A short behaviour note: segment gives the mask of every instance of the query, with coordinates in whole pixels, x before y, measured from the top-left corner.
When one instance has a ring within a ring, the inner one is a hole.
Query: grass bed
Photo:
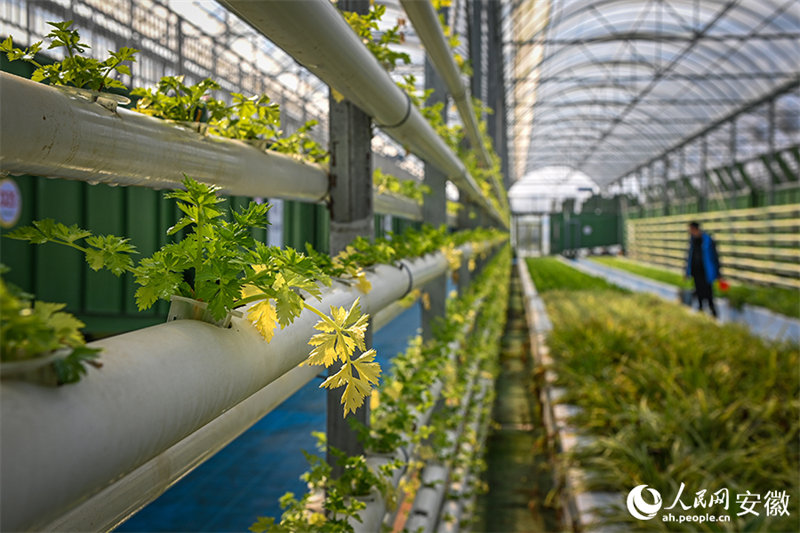
[[[729,511],[720,505],[705,509],[662,511],[648,522],[637,521],[628,512],[621,497],[620,507],[603,513],[609,523],[624,523],[624,529],[703,531],[800,531],[800,374],[800,356],[797,345],[767,343],[751,335],[741,326],[719,326],[706,317],[689,315],[678,305],[644,294],[625,295],[615,291],[572,291],[552,290],[543,295],[554,329],[548,342],[560,382],[568,391],[563,401],[583,408],[573,424],[595,440],[569,458],[591,474],[590,489],[615,491],[625,495],[634,487],[643,483],[661,492],[664,507],[672,505],[682,481],[686,487],[681,501],[693,506],[695,493],[706,488],[709,494],[726,487],[730,494]],[[767,517],[762,503],[756,509],[760,516],[736,516],[741,509],[735,497],[748,491],[766,497],[768,491],[785,491],[789,496],[789,516]],[[704,514],[729,515],[730,523],[690,523],[664,522],[661,515],[672,512],[678,515]]]
[[[527,258],[527,264],[538,293],[545,293],[549,291],[562,289],[575,290],[595,290],[599,289],[625,293],[629,293],[625,289],[621,289],[601,278],[586,274],[564,264],[557,259],[550,257],[543,257],[539,258]]]
[[[715,286],[714,291],[715,296],[727,298],[731,305],[740,309],[745,303],[766,308],[789,317],[800,318],[800,291],[785,288],[760,286],[743,284],[731,284],[730,290],[722,292]],[[623,258],[613,257],[593,257],[592,260],[602,264],[679,287],[692,287],[692,280],[684,280],[680,274],[654,267],[649,266]]]

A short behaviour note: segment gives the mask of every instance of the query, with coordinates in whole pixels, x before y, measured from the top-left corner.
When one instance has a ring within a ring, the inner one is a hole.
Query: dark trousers
[[[712,285],[705,279],[705,273],[701,273],[700,275],[695,274],[693,276],[695,287],[695,291],[698,301],[698,309],[703,310],[703,301],[708,300],[708,306],[713,316],[716,317],[717,315],[713,299]]]

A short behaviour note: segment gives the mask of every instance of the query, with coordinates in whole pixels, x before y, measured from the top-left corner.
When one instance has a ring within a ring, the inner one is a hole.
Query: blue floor
[[[298,478],[308,467],[301,450],[314,451],[315,442],[310,433],[325,430],[325,392],[319,388],[320,379],[314,379],[245,433],[121,526],[115,531],[136,532],[186,531],[200,532],[246,531],[259,515],[280,518],[281,510],[277,500],[287,491],[302,494],[306,487]],[[421,309],[415,304],[374,335],[373,344],[383,369],[387,369],[389,360],[396,354],[404,351],[410,338],[416,334],[421,322]]]

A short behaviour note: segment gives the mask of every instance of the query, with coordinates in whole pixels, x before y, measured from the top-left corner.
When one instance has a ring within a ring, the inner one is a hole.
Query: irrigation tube
[[[374,209],[376,213],[405,217],[412,220],[423,221],[422,211],[422,207],[413,200],[409,198],[388,194],[382,194],[374,196]]]
[[[244,142],[201,134],[183,126],[120,108],[115,112],[61,90],[0,71],[0,115],[3,119],[0,123],[0,172],[18,175],[27,174],[116,185],[142,186],[157,189],[180,187],[184,173],[200,181],[220,186],[226,194],[317,202],[327,197],[329,182],[327,169],[277,152],[261,150]],[[418,220],[422,219],[421,207],[412,200],[392,195],[375,195],[375,212]]]
[[[314,378],[321,373],[319,367],[297,366],[276,380],[154,458],[140,466],[130,474],[105,488],[41,529],[48,531],[72,531],[84,529],[107,531],[114,528],[145,505],[159,496],[173,483],[211,457]],[[378,331],[396,316],[395,307],[404,309],[395,302],[375,314],[372,321],[373,331]]]
[[[186,464],[199,459],[194,453],[228,442],[235,431],[241,432],[263,415],[252,409],[250,415],[222,423],[215,420],[294,369],[308,356],[308,340],[319,317],[306,310],[293,324],[277,332],[268,344],[248,322],[235,318],[231,329],[223,329],[197,321],[178,320],[91,343],[103,349],[101,370],[90,369],[88,375],[78,384],[53,389],[23,382],[4,382],[0,390],[0,416],[3,430],[0,436],[0,459],[4,470],[0,481],[0,531],[39,530],[75,509],[79,504],[126,476],[150,475],[151,495],[128,494],[144,505],[188,471]],[[448,269],[448,263],[441,252],[404,262],[402,268],[380,264],[366,274],[373,288],[366,296],[354,287],[339,283],[325,292],[318,308],[327,311],[329,306],[348,306],[360,296],[363,310],[372,315],[406,294],[410,287],[420,286]],[[187,455],[164,453],[200,430],[210,432],[204,445]],[[73,523],[71,529],[103,529],[108,518],[104,500],[87,510],[95,515],[90,523]],[[294,379],[284,378],[278,389],[265,393],[275,405],[288,395]],[[149,461],[156,472],[137,473],[137,469]],[[461,246],[466,258],[472,255],[473,245]],[[223,429],[218,432],[204,426],[217,422]]]
[[[420,531],[424,533],[431,533],[440,521],[441,512],[446,493],[452,492],[452,487],[458,483],[448,483],[450,476],[450,468],[443,465],[434,464],[425,467],[422,473],[422,485],[417,494],[412,507],[406,527],[409,531]],[[469,403],[478,403],[482,401],[490,384],[489,380],[481,380],[481,391],[475,396],[470,395],[466,397],[461,407],[459,418],[464,419],[469,409]],[[456,455],[463,444],[459,441],[465,429],[463,422],[458,431],[452,432],[452,455]],[[480,419],[471,422],[471,427],[476,430],[480,423]],[[461,482],[463,486],[466,482],[466,476]],[[471,385],[476,381],[474,376]]]
[[[0,171],[12,174],[27,174],[123,185],[136,185],[154,188],[173,188],[179,185],[184,173],[198,180],[218,185],[232,195],[274,197],[317,202],[328,194],[328,178],[326,170],[317,165],[303,163],[287,155],[260,150],[244,142],[201,135],[184,126],[120,108],[116,112],[63,91],[10,74],[0,72],[0,114],[4,118],[0,123]]]
[[[454,100],[471,145],[480,155],[483,166],[487,168],[491,167],[492,161],[481,137],[472,100],[466,89],[448,43],[443,32],[437,15],[432,3],[428,1],[410,0],[399,0],[413,25],[434,67],[442,78]],[[503,199],[501,186],[494,176],[492,182],[499,199]]]
[[[381,495],[376,493],[372,499],[367,504],[367,508],[359,514],[359,520],[351,520],[350,524],[356,533],[368,533],[379,531],[387,516],[386,502]],[[412,442],[390,454],[367,454],[367,463],[375,472],[395,458],[407,462],[414,456],[415,447]],[[430,407],[424,411],[416,411],[414,427],[419,428],[425,426],[432,416],[443,387],[442,381],[436,379],[430,388],[430,394],[433,401]],[[393,472],[392,485],[397,489],[406,469],[398,469]],[[448,355],[451,359],[455,358],[460,346],[458,342],[451,342],[448,346]],[[475,323],[477,316],[472,321],[463,325],[464,334],[469,334]],[[480,308],[485,298],[481,297],[475,303],[475,308]]]
[[[326,83],[373,118],[384,131],[424,160],[438,168],[470,198],[506,227],[507,224],[486,199],[464,166],[411,102],[409,98],[395,83],[346,22],[343,16],[329,0],[258,2],[250,0],[219,0],[220,3],[270,39]]]

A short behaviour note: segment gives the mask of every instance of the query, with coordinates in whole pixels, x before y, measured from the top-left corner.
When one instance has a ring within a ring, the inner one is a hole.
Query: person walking
[[[718,317],[714,303],[712,289],[714,281],[721,278],[719,257],[716,249],[716,245],[711,236],[701,230],[699,222],[689,222],[690,238],[685,278],[692,277],[694,281],[695,291],[698,301],[698,310],[703,311],[703,301],[707,299],[709,308],[713,316]]]

